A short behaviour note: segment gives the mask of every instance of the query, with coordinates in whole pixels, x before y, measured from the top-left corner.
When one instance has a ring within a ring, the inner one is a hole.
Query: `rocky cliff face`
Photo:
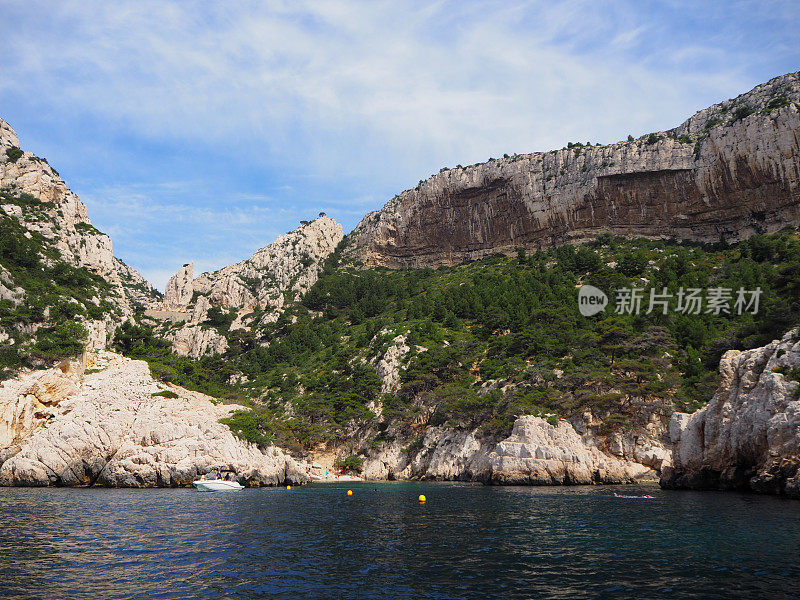
[[[670,424],[671,437],[674,445],[671,459],[666,464],[660,484],[665,488],[736,489],[787,495],[800,498],[800,366],[800,338],[797,330],[766,346],[743,352],[733,350],[726,353],[720,363],[721,383],[713,398],[706,407],[693,414],[675,413]]]
[[[186,264],[174,275],[168,280],[162,305],[162,308],[167,311],[178,311],[186,307],[192,302],[193,290],[192,286],[193,278],[193,261]]]
[[[0,217],[10,217],[26,230],[26,238],[39,233],[67,264],[87,270],[102,277],[111,285],[111,291],[103,299],[113,305],[119,317],[128,318],[133,315],[135,305],[147,307],[155,304],[159,295],[140,274],[114,256],[110,238],[93,227],[87,215],[86,207],[66,185],[57,172],[43,159],[20,149],[18,136],[8,124],[0,119],[0,191],[3,195],[0,205]],[[89,326],[95,332],[90,337],[90,345],[103,346],[109,333],[115,326],[116,320],[102,318]],[[4,290],[0,289],[3,298],[10,299],[15,293],[23,300],[9,272],[3,269],[0,273]]]
[[[11,127],[0,118],[0,189],[12,190],[16,193],[30,195],[44,202],[54,204],[46,210],[53,220],[42,220],[25,224],[33,231],[37,231],[53,240],[66,261],[75,266],[85,268],[102,276],[110,282],[126,290],[126,297],[130,296],[127,286],[122,286],[123,282],[132,280],[132,286],[142,286],[147,289],[140,290],[139,298],[152,302],[157,299],[157,294],[141,275],[114,257],[110,238],[92,227],[86,208],[75,193],[70,190],[60,176],[45,160],[19,148],[19,139]],[[6,214],[13,208],[7,207]]]
[[[267,311],[280,308],[286,299],[294,300],[316,282],[323,262],[336,248],[344,236],[341,225],[329,217],[320,217],[279,238],[274,242],[259,250],[246,260],[212,273],[204,273],[192,282],[192,288],[200,295],[207,296],[212,305],[250,310],[259,307]]]
[[[701,111],[676,128],[636,140],[603,146],[577,146],[555,151],[514,156],[464,168],[447,169],[392,199],[379,211],[368,214],[353,231],[348,253],[370,265],[410,267],[451,265],[497,253],[513,253],[517,247],[534,248],[589,239],[606,230],[621,235],[701,241],[741,240],[755,233],[774,232],[787,225],[800,223],[800,73],[792,73],[758,86],[748,93]]]
[[[146,363],[127,359],[112,353],[103,352],[90,355],[91,372],[85,373],[78,363],[66,363],[60,368],[28,373],[0,384],[0,485],[96,485],[116,487],[186,486],[196,478],[217,468],[234,470],[240,483],[250,485],[272,485],[306,480],[306,467],[278,448],[259,448],[237,438],[218,420],[241,406],[214,404],[212,398],[174,386],[170,388],[153,380]]]
[[[295,301],[317,281],[325,259],[332,254],[344,236],[341,225],[331,218],[321,216],[280,237],[274,242],[254,253],[249,259],[211,273],[204,273],[193,280],[193,263],[186,264],[169,280],[162,309],[183,316],[187,324],[165,334],[172,341],[177,352],[195,357],[224,351],[227,345],[224,337],[198,325],[205,321],[211,308],[233,309],[238,313],[230,329],[248,329],[254,325],[276,321],[284,304]],[[157,316],[157,312],[151,310],[150,315]]]
[[[365,477],[371,479],[423,479],[477,481],[500,485],[541,485],[614,484],[657,480],[664,460],[669,458],[669,441],[662,423],[647,430],[630,431],[609,436],[596,433],[600,422],[587,426],[586,419],[577,419],[575,425],[562,418],[554,424],[538,416],[522,415],[515,421],[511,435],[505,438],[485,437],[478,431],[431,426],[415,438],[400,436],[367,454],[363,467]]]

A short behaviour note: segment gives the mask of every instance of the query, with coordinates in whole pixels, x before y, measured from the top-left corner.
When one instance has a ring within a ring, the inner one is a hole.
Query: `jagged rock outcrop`
[[[369,453],[362,466],[365,479],[384,480],[428,479],[439,480],[460,480],[464,481],[485,480],[489,464],[488,457],[496,443],[496,439],[484,439],[477,437],[476,432],[471,431],[438,427],[430,427],[416,439],[395,438]]]
[[[381,393],[383,394],[395,392],[400,388],[401,379],[402,361],[411,349],[406,343],[407,337],[403,335],[398,335],[392,341],[392,343],[380,357],[376,358],[375,363],[376,373],[381,380]]]
[[[555,426],[539,416],[523,415],[515,421],[511,435],[505,439],[480,435],[478,431],[440,427],[429,427],[415,438],[395,438],[368,452],[362,467],[366,479],[423,479],[479,481],[501,485],[548,485],[629,483],[637,481],[658,479],[663,460],[670,456],[663,437],[663,428],[618,434],[609,439],[596,433],[600,421],[580,435],[569,421],[561,419]]]
[[[21,288],[15,285],[13,278],[6,268],[0,265],[0,300],[7,300],[11,302],[15,305],[18,305],[24,299],[24,290]]]
[[[66,262],[74,266],[84,268],[101,276],[114,286],[114,292],[107,299],[117,306],[125,315],[131,315],[136,304],[147,307],[155,304],[158,294],[140,274],[113,255],[111,239],[93,227],[88,217],[86,207],[46,160],[20,149],[18,136],[7,123],[0,118],[0,188],[18,195],[28,194],[43,202],[30,217],[16,204],[0,204],[0,208],[4,213],[17,219],[29,230],[41,234],[50,240]]]
[[[85,374],[74,364],[58,369],[29,373],[0,385],[0,485],[98,485],[118,487],[186,486],[197,477],[216,468],[233,469],[239,481],[249,485],[268,485],[306,480],[306,466],[276,447],[261,449],[237,438],[218,420],[240,406],[213,404],[212,398],[174,386],[168,389],[178,397],[155,396],[166,387],[153,380],[146,363],[103,352],[92,358],[90,365],[100,372]]]
[[[192,281],[193,283],[193,261],[183,265],[181,269],[169,279],[166,285],[162,308],[167,311],[180,310],[189,305],[192,300],[193,292]]]
[[[175,352],[198,357],[204,354],[222,352],[228,346],[223,337],[196,325],[205,322],[210,308],[235,309],[237,313],[230,330],[249,329],[257,321],[261,323],[274,322],[286,302],[295,301],[317,281],[325,259],[332,254],[344,237],[341,225],[331,218],[321,216],[280,237],[274,242],[259,250],[246,260],[211,273],[204,273],[192,281],[192,263],[185,265],[169,280],[163,306],[164,311],[178,311],[187,315],[188,323],[181,330],[168,332],[164,335],[173,341]],[[157,316],[156,311],[149,311],[148,315]]]
[[[703,110],[673,130],[631,141],[602,146],[578,146],[555,151],[514,156],[464,168],[447,169],[392,199],[379,211],[368,214],[351,234],[347,253],[371,266],[408,267],[451,265],[499,252],[511,254],[519,247],[533,248],[591,239],[604,230],[623,235],[715,242],[722,238],[733,241],[800,223],[800,72],[773,79],[747,93]]]
[[[603,451],[579,435],[570,423],[562,419],[555,426],[544,419],[534,416],[522,416],[515,421],[511,436],[500,442],[489,456],[490,479],[492,483],[503,484],[559,485],[565,484],[622,483],[645,479],[657,479],[656,471],[645,465],[629,460],[625,460]]]
[[[721,384],[707,406],[693,414],[675,413],[670,424],[673,449],[671,460],[664,468],[661,485],[666,488],[717,489],[738,489],[800,497],[800,385],[791,374],[800,372],[800,340],[797,330],[763,347],[745,351],[728,350],[720,361]]]
[[[267,311],[283,306],[284,293],[294,300],[316,282],[324,260],[333,252],[344,237],[341,225],[329,217],[320,217],[280,237],[274,242],[256,252],[248,259],[215,272],[201,274],[193,283],[193,290],[199,294],[207,296],[213,305],[248,310],[259,307]]]
[[[227,339],[214,329],[194,324],[189,324],[173,332],[169,332],[164,336],[173,343],[173,350],[178,354],[195,358],[199,358],[207,354],[223,354],[228,347]]]
[[[19,447],[32,433],[45,426],[54,418],[58,411],[57,406],[65,398],[78,392],[83,369],[75,363],[66,362],[57,368],[30,373],[15,379],[5,381],[0,384],[0,462],[19,451]]]

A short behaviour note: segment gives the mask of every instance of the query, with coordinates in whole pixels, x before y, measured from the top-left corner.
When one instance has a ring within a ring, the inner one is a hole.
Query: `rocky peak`
[[[723,239],[734,241],[800,223],[800,73],[792,73],[774,79],[738,97],[702,110],[678,127],[630,141],[601,146],[574,145],[549,152],[517,155],[476,165],[447,169],[390,200],[381,210],[367,214],[352,233],[347,253],[367,264],[394,267],[414,267],[450,265],[500,252],[510,254],[519,247],[534,248],[591,239],[604,230],[622,235],[713,242]]]
[[[4,146],[3,151],[8,147],[19,147],[19,140],[17,134],[10,125],[0,118],[0,146]]]
[[[0,189],[18,195],[30,195],[43,203],[39,208],[40,214],[24,223],[27,228],[43,235],[52,241],[67,263],[84,268],[101,276],[120,289],[122,303],[127,305],[131,303],[130,293],[135,287],[138,291],[138,302],[152,303],[158,295],[150,284],[137,272],[113,256],[113,246],[110,238],[93,227],[87,213],[86,207],[74,192],[69,189],[56,170],[51,167],[45,159],[19,149],[19,139],[14,130],[0,118]],[[12,204],[2,204],[0,210],[19,219],[23,216]]]
[[[235,309],[239,314],[230,329],[246,329],[255,324],[243,318],[257,310],[261,311],[258,318],[263,322],[275,322],[285,303],[295,301],[317,281],[325,259],[333,253],[344,237],[341,225],[333,219],[323,215],[278,238],[274,242],[255,252],[250,258],[214,272],[204,273],[192,281],[192,263],[185,265],[168,282],[163,310],[181,312],[187,323],[182,327],[167,334],[177,352],[193,356],[224,351],[227,346],[223,337],[197,326],[206,319],[211,308]]]
[[[87,331],[86,348],[103,348],[120,319],[133,318],[136,306],[151,306],[159,295],[140,274],[114,256],[110,238],[93,227],[87,215],[86,207],[46,160],[19,148],[19,140],[13,129],[4,121],[0,120],[0,215],[10,235],[20,235],[31,242],[28,252],[35,252],[42,265],[36,267],[37,275],[41,278],[39,270],[75,267],[86,270],[103,278],[68,278],[63,282],[74,296],[61,298],[78,306],[81,324]],[[43,294],[43,289],[30,283],[37,278],[20,276],[19,265],[13,275],[10,270],[0,267],[0,296],[17,304],[28,302],[27,293]],[[2,323],[0,338],[14,338],[7,342],[17,348],[36,343],[37,328],[44,324],[59,326],[64,323],[49,323],[46,309],[40,322],[32,324],[18,320]],[[54,285],[54,279],[48,279],[43,285]]]
[[[192,286],[193,278],[193,261],[182,266],[175,275],[171,277],[166,285],[163,306],[163,310],[179,310],[186,307],[192,301],[193,290]]]
[[[316,281],[323,261],[334,251],[344,235],[341,225],[329,217],[321,217],[302,225],[295,230],[279,237],[276,241],[257,251],[248,259],[217,271],[200,275],[193,283],[193,291],[210,299],[211,304],[227,308],[252,309],[258,307],[266,309],[283,306],[284,293],[293,298],[305,291]]]

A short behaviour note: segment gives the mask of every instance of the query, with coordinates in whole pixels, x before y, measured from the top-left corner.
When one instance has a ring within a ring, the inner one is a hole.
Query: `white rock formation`
[[[18,305],[23,299],[25,294],[23,289],[15,285],[13,278],[10,273],[0,264],[0,300],[6,300],[11,301],[14,305]]]
[[[166,285],[162,309],[166,311],[173,311],[182,310],[186,308],[192,300],[193,292],[192,281],[193,283],[193,261],[183,265],[181,269],[169,279]]]
[[[187,485],[199,475],[216,468],[233,469],[239,481],[249,485],[269,485],[306,480],[305,467],[283,451],[274,447],[263,449],[238,439],[218,420],[240,406],[213,404],[212,398],[174,386],[169,389],[178,399],[152,395],[165,390],[165,386],[153,380],[146,363],[127,359],[113,353],[101,353],[89,364],[101,371],[83,375],[72,366],[24,375],[0,385],[0,485],[94,485],[130,487],[173,486]]]
[[[568,422],[562,419],[554,426],[542,418],[534,416],[522,416],[516,420],[510,437],[500,442],[489,456],[492,482],[504,484],[525,484],[542,485],[565,484],[622,483],[645,479],[657,479],[657,473],[652,469],[639,463],[624,460],[603,451],[580,436]]]
[[[392,439],[368,453],[362,466],[366,479],[403,479],[474,480],[497,484],[547,485],[621,483],[657,479],[662,461],[669,455],[658,436],[652,437],[645,432],[621,436],[623,447],[613,449],[591,429],[581,436],[570,423],[562,419],[554,426],[538,416],[524,415],[515,421],[511,435],[505,439],[480,436],[477,431],[439,427],[431,427],[411,438]]]
[[[163,305],[164,311],[182,311],[188,316],[188,324],[179,330],[167,332],[166,338],[173,340],[175,352],[195,357],[222,352],[228,347],[222,335],[197,326],[205,320],[212,306],[239,310],[230,330],[249,329],[254,323],[245,318],[257,309],[261,310],[260,323],[275,322],[287,300],[296,300],[317,281],[324,261],[336,248],[344,236],[341,225],[334,220],[323,216],[303,225],[253,254],[249,259],[211,273],[204,273],[192,281],[193,269],[191,264],[186,265],[169,280]],[[194,297],[195,305],[189,306]]]
[[[256,252],[248,259],[215,272],[202,274],[192,283],[195,292],[208,296],[212,305],[249,310],[259,307],[267,311],[281,307],[284,301],[283,294],[288,293],[293,299],[316,283],[323,262],[335,249],[344,236],[341,225],[331,218],[320,217],[279,238],[274,242]]]
[[[199,296],[190,317],[189,322],[196,324],[200,323],[206,320],[208,315],[208,311],[212,306],[207,296]]]
[[[212,328],[198,325],[187,325],[175,331],[167,333],[165,337],[173,342],[173,350],[178,354],[195,358],[199,358],[207,354],[222,354],[227,350],[228,346],[226,338]]]
[[[20,446],[33,432],[46,426],[58,413],[58,404],[67,397],[78,392],[81,379],[82,368],[75,363],[65,362],[61,367],[44,371],[38,371],[21,374],[18,378],[7,380],[0,383],[0,462],[10,455],[18,452]]]
[[[800,384],[786,376],[800,366],[800,339],[796,330],[763,347],[742,352],[734,350],[726,352],[720,362],[721,384],[707,406],[693,414],[675,413],[670,424],[673,447],[671,463],[665,467],[661,482],[664,488],[685,488],[742,489],[800,497]]]
[[[475,432],[441,427],[432,427],[421,433],[422,439],[416,438],[420,451],[414,452],[415,438],[400,438],[384,444],[367,456],[362,466],[364,478],[382,480],[388,479],[481,480],[486,480],[489,464],[488,457],[497,440],[482,440],[477,437]]]
[[[392,343],[383,354],[375,363],[376,372],[381,380],[381,393],[384,394],[394,392],[398,390],[400,386],[402,361],[411,348],[406,344],[406,336],[399,335],[394,338]]]
[[[7,155],[7,149],[19,147],[19,139],[11,127],[0,118],[0,188],[19,194],[29,194],[44,202],[53,204],[40,207],[36,209],[49,217],[43,220],[34,214],[30,219],[16,206],[2,206],[7,214],[12,214],[30,230],[38,232],[51,240],[65,261],[77,267],[82,267],[102,276],[115,287],[116,294],[111,294],[107,299],[118,306],[127,315],[132,314],[132,303],[139,303],[148,306],[154,303],[157,294],[150,284],[137,272],[113,256],[111,238],[93,228],[88,217],[86,207],[45,160],[25,151],[16,161]]]

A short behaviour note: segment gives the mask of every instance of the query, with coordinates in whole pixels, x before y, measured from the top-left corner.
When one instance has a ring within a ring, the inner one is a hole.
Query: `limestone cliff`
[[[88,307],[90,303],[102,310],[90,309],[84,324],[89,331],[88,346],[98,348],[104,347],[109,335],[120,321],[132,317],[136,308],[154,305],[159,295],[139,273],[114,256],[110,238],[93,227],[87,215],[86,207],[46,160],[20,149],[18,136],[8,124],[0,119],[0,219],[5,219],[6,226],[21,232],[30,240],[43,263],[35,268],[45,267],[56,268],[59,261],[87,271],[100,277],[103,281],[95,281],[92,285],[104,287],[90,294],[89,302],[72,298],[62,299]],[[19,283],[9,270],[3,267],[0,272],[0,299],[10,300],[16,304],[25,303],[30,304],[33,299],[27,298],[26,291],[17,285],[26,279],[25,273],[18,273]],[[9,254],[2,260],[19,262],[22,257]],[[62,273],[62,285],[72,278]],[[17,252],[27,252],[16,243]]]
[[[581,435],[571,423],[563,419],[554,424],[534,415],[522,415],[515,422],[510,436],[504,438],[484,437],[478,431],[432,427],[412,438],[398,438],[367,453],[363,467],[364,477],[371,479],[422,479],[478,481],[499,485],[557,485],[630,483],[637,481],[654,481],[659,477],[662,461],[669,456],[669,441],[658,435],[652,437],[640,432],[624,434],[621,446],[597,435],[594,430],[585,430]]]
[[[517,155],[477,165],[447,169],[392,199],[379,211],[368,214],[352,232],[348,253],[370,265],[409,267],[451,265],[497,253],[513,253],[517,247],[533,248],[591,239],[604,230],[623,235],[713,242],[745,239],[754,233],[774,232],[787,225],[800,223],[800,72],[773,79],[736,98],[701,111],[676,128],[631,141],[602,146],[575,146],[551,152]]]
[[[195,357],[224,351],[227,345],[223,336],[198,325],[207,320],[209,310],[213,307],[236,311],[236,317],[230,329],[248,329],[256,324],[276,321],[285,303],[295,301],[317,281],[325,259],[332,254],[344,237],[341,225],[329,217],[321,216],[314,220],[303,224],[295,230],[279,237],[276,241],[257,251],[248,259],[214,272],[204,273],[193,279],[193,263],[186,264],[169,280],[161,312],[151,310],[148,314],[154,317],[163,317],[165,313],[172,313],[172,318],[185,320],[187,324],[164,334],[172,341],[177,352]]]
[[[152,379],[146,363],[131,360],[109,352],[88,355],[91,371],[84,372],[79,363],[65,363],[61,368],[30,372],[0,384],[0,485],[66,486],[93,485],[116,487],[163,487],[187,485],[200,475],[218,468],[233,470],[241,483],[248,485],[272,485],[306,480],[306,466],[276,447],[260,448],[235,437],[228,427],[218,422],[239,406],[216,404],[212,398],[174,386],[169,387]]]
[[[0,118],[0,189],[10,190],[19,194],[29,194],[45,203],[44,210],[51,219],[36,219],[25,223],[27,227],[54,241],[64,260],[75,266],[85,268],[100,275],[120,289],[128,306],[133,302],[151,304],[157,299],[158,295],[149,283],[136,271],[113,256],[111,239],[94,228],[89,220],[86,207],[74,192],[69,189],[56,170],[49,165],[46,160],[20,149],[18,136],[7,123]],[[8,214],[19,217],[12,206],[4,205],[3,210]]]
[[[796,330],[766,346],[742,352],[734,350],[728,351],[720,361],[721,383],[714,396],[706,407],[693,414],[675,413],[670,424],[671,439],[674,445],[671,459],[666,464],[661,481],[661,486],[669,488],[720,489],[738,489],[800,497],[800,363],[800,339]]]

